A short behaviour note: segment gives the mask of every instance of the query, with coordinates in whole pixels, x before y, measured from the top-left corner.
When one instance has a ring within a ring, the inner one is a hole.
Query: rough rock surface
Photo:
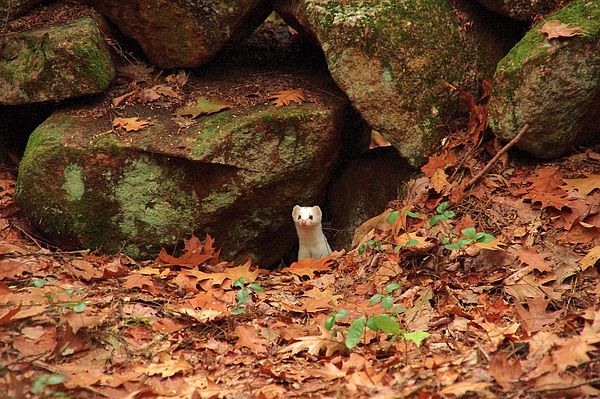
[[[84,116],[82,110],[56,112],[32,133],[20,167],[16,198],[25,214],[45,234],[67,248],[102,248],[110,253],[122,250],[134,257],[147,257],[155,255],[160,246],[171,246],[194,232],[211,234],[223,248],[222,254],[229,259],[250,257],[264,264],[276,261],[293,245],[295,234],[289,214],[295,202],[316,203],[321,200],[341,145],[341,132],[347,101],[316,91],[310,95],[318,102],[282,107],[260,105],[238,108],[199,118],[197,124],[182,130],[176,125],[169,110],[133,106],[127,109],[130,116],[154,117],[155,123],[136,133],[113,132],[108,118],[98,120]]]
[[[513,138],[526,122],[530,124],[530,131],[518,141],[517,146],[539,157],[546,158],[559,156],[569,149],[578,139],[592,139],[600,133],[600,3],[583,0],[578,0],[546,19],[558,20],[572,27],[579,27],[584,35],[575,37],[549,39],[540,31],[545,22],[541,22],[532,28],[499,64],[495,76],[495,85],[489,104],[489,123],[496,135],[505,140]]]
[[[475,82],[487,73],[490,77],[499,58],[485,57],[485,61],[478,58],[483,53],[477,48],[495,46],[488,41],[484,44],[471,34],[477,30],[468,28],[470,15],[452,7],[447,0],[417,1],[315,0],[276,1],[274,8],[292,24],[299,24],[317,39],[325,54],[330,72],[340,88],[347,94],[353,105],[371,126],[385,136],[411,164],[418,165],[423,162],[442,135],[447,122],[463,110],[455,94],[445,83],[466,87],[476,87]]]
[[[476,0],[481,4],[493,11],[522,21],[529,21],[540,15],[544,15],[552,11],[569,2],[571,0]]]
[[[7,12],[9,12],[9,19],[13,19],[25,13],[31,9],[36,5],[42,2],[42,0],[0,0],[0,27],[4,21],[6,17]]]
[[[350,247],[355,229],[368,219],[380,213],[384,210],[387,203],[400,197],[402,183],[408,180],[416,170],[412,168],[404,161],[393,147],[378,147],[365,153],[360,157],[348,163],[338,177],[334,179],[329,190],[329,194],[332,219],[332,228],[336,233],[331,243],[333,248],[338,249],[342,248],[351,249]]]
[[[242,38],[258,27],[271,11],[270,2],[265,0],[228,0],[220,1],[210,0],[180,1],[134,0],[125,2],[120,0],[90,0],[88,1],[115,23],[121,31],[138,42],[152,63],[162,68],[197,67],[213,58],[218,51],[232,39]]]
[[[114,68],[110,53],[94,19],[88,17],[84,17],[66,23],[19,33],[7,34],[3,57],[0,60],[0,105],[14,105],[50,101],[58,101],[102,92],[108,87],[115,75]]]

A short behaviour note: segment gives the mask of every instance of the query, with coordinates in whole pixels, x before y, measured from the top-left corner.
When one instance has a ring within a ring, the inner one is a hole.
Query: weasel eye
[[[301,215],[298,215],[297,219],[300,220],[301,219]]]
[[[309,217],[310,220],[313,220],[313,216],[311,214]]]

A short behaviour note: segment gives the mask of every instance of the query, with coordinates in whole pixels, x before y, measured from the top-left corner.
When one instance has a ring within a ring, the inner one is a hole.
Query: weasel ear
[[[322,216],[322,212],[319,206],[313,206],[313,211],[316,212],[314,213],[320,217]]]
[[[300,207],[299,205],[295,205],[293,209],[292,216],[294,217],[298,215],[300,211]]]

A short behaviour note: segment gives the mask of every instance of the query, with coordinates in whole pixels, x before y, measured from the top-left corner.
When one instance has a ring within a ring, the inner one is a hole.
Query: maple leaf
[[[284,272],[289,272],[299,276],[307,276],[312,279],[314,276],[315,272],[322,271],[329,271],[331,264],[334,260],[329,256],[318,260],[309,258],[305,258],[293,263],[288,267],[281,270]]]
[[[569,27],[569,25],[565,24],[558,20],[548,20],[541,28],[541,32],[547,35],[547,38],[550,39],[564,37],[572,37],[574,36],[583,35],[583,33],[579,27]]]
[[[230,105],[225,103],[213,102],[210,101],[204,97],[198,97],[195,104],[182,107],[176,111],[176,115],[180,117],[185,116],[191,116],[192,118],[196,118],[200,115],[208,115],[220,112],[221,111],[230,108]]]
[[[274,99],[273,104],[279,107],[286,106],[294,102],[301,104],[305,99],[303,90],[299,89],[295,89],[291,90],[286,90],[278,92],[270,96],[269,99]]]
[[[214,250],[214,239],[207,233],[204,244],[194,234],[190,239],[184,240],[184,254],[180,257],[170,256],[163,247],[160,252],[156,260],[157,263],[168,265],[175,265],[190,268],[196,267],[211,259],[218,260],[219,252]]]
[[[113,127],[117,128],[121,128],[127,131],[138,131],[143,129],[148,125],[152,124],[152,120],[142,120],[138,117],[132,117],[126,118],[120,117],[116,117],[112,122]]]

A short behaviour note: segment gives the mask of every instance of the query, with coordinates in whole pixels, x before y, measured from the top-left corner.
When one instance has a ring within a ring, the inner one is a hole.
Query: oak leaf
[[[112,122],[113,127],[117,128],[121,128],[127,131],[138,131],[143,129],[149,125],[153,122],[149,120],[143,120],[138,117],[132,117],[126,118],[120,117],[116,117]]]
[[[564,37],[571,37],[581,35],[583,35],[583,33],[579,27],[571,27],[567,24],[565,24],[558,20],[548,20],[541,28],[541,32],[547,35],[547,38],[550,39]]]
[[[590,250],[579,262],[582,267],[582,270],[585,270],[590,267],[595,265],[596,263],[600,258],[600,246],[596,246]]]
[[[548,313],[546,310],[549,301],[541,296],[536,298],[527,299],[528,309],[525,309],[520,303],[516,303],[516,309],[517,317],[521,323],[523,329],[531,335],[533,333],[541,330],[545,326],[554,322],[559,318],[562,312],[560,310]]]
[[[489,363],[489,373],[505,391],[511,389],[513,381],[517,381],[523,372],[519,359],[512,361],[509,360],[504,352],[499,352],[493,356]]]
[[[267,352],[267,348],[268,342],[264,338],[260,337],[255,327],[249,324],[245,324],[236,326],[233,335],[239,338],[235,345],[237,347],[245,347],[256,353],[263,353]]]
[[[184,240],[184,254],[180,257],[176,257],[168,254],[164,248],[162,248],[155,262],[166,265],[175,265],[190,268],[196,267],[209,260],[218,260],[219,256],[219,252],[214,249],[214,240],[208,233],[205,238],[204,244],[194,234],[190,239]]]
[[[317,336],[308,336],[296,338],[298,342],[293,343],[285,347],[280,350],[281,353],[290,352],[294,355],[305,350],[310,354],[316,356],[324,349],[327,357],[332,355],[337,352],[345,349],[345,346],[340,335],[333,337],[330,331],[326,330],[324,326],[324,320],[325,316],[321,317],[317,317],[315,321],[321,332],[321,334]]]
[[[562,187],[568,190],[571,189],[575,189],[583,195],[587,195],[591,193],[594,189],[600,189],[600,174],[588,174],[585,178],[573,179],[563,179],[565,183]]]
[[[292,90],[286,90],[278,92],[270,96],[269,99],[274,99],[273,104],[279,107],[290,105],[293,102],[300,104],[305,100],[304,94],[303,90],[299,89],[294,89]]]
[[[314,276],[315,272],[328,271],[330,270],[331,263],[334,262],[332,258],[328,256],[319,260],[308,258],[302,259],[298,261],[293,263],[288,267],[282,270],[284,272],[289,272],[293,274],[297,275],[301,277],[306,276],[312,279]]]

